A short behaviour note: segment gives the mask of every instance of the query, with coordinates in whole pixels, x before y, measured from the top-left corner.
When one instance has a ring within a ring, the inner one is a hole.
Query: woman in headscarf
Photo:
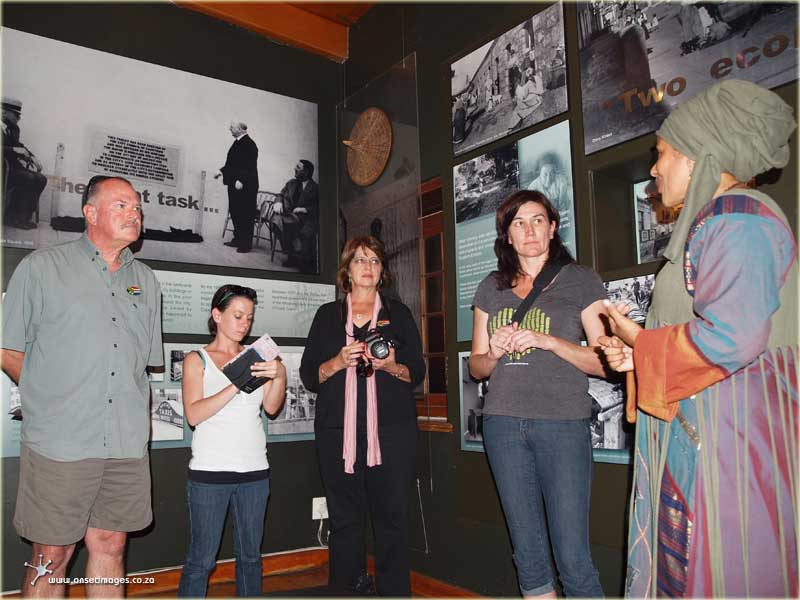
[[[749,82],[730,80],[714,85],[676,108],[657,132],[658,159],[651,171],[667,208],[684,204],[664,256],[668,260],[658,275],[645,331],[624,316],[625,306],[608,306],[616,338],[600,338],[610,365],[619,371],[635,369],[629,380],[628,418],[637,421],[626,594],[634,597],[664,595],[693,597],[746,596],[798,596],[797,535],[798,466],[797,247],[785,215],[771,198],[748,187],[747,182],[767,169],[784,167],[790,158],[787,139],[796,127],[791,108],[774,93]]]

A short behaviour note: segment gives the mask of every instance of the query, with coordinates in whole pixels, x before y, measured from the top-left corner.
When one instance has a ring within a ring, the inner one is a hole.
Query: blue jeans
[[[214,569],[229,504],[231,508],[234,531],[234,551],[236,560],[235,575],[237,596],[262,596],[261,544],[263,537],[266,507],[269,494],[269,478],[263,480],[237,484],[208,484],[189,480],[187,484],[187,494],[189,513],[190,539],[186,561],[182,570],[178,593],[178,597],[205,597],[209,574]]]
[[[523,595],[539,595],[555,590],[548,548],[548,530],[559,575],[566,597],[602,597],[603,593],[590,553],[588,528],[592,467],[592,455],[589,420],[535,420],[493,415],[483,415],[483,439],[510,533],[519,585]]]

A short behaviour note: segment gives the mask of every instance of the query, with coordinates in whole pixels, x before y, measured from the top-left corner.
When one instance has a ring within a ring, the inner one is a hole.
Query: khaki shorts
[[[69,545],[81,540],[89,527],[122,532],[138,531],[148,526],[152,520],[150,471],[148,453],[139,459],[88,459],[76,461],[57,461],[44,457],[22,444],[20,458],[20,479],[13,523],[19,535],[33,542],[48,545]]]

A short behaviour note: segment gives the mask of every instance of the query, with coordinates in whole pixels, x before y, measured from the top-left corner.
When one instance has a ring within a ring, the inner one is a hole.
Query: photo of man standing
[[[225,246],[236,247],[238,253],[247,253],[252,249],[253,227],[257,209],[257,194],[259,185],[257,165],[258,149],[255,143],[247,133],[247,125],[242,122],[231,122],[229,128],[235,140],[228,151],[225,164],[215,178],[222,176],[224,185],[228,188],[229,212],[234,228],[233,240],[225,242]]]

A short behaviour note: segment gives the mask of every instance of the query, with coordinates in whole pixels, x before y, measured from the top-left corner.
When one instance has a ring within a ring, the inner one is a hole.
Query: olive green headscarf
[[[681,259],[683,248],[690,225],[701,208],[709,201],[719,185],[721,172],[727,172],[743,183],[770,169],[786,167],[790,156],[788,139],[796,127],[791,108],[776,94],[754,83],[738,80],[726,80],[699,93],[684,103],[677,106],[656,133],[680,152],[695,162],[684,206],[664,255],[671,262]]]
[[[788,139],[796,127],[791,108],[776,94],[756,84],[739,80],[727,80],[710,87],[677,106],[656,133],[677,150],[695,162],[684,205],[664,254],[668,262],[659,275],[647,324],[669,324],[685,322],[693,318],[691,299],[685,290],[682,269],[684,247],[691,224],[698,213],[712,198],[720,183],[721,174],[726,171],[744,183],[767,169],[785,167],[790,157]],[[780,208],[768,196],[747,190],[749,194],[756,196],[786,221]]]

